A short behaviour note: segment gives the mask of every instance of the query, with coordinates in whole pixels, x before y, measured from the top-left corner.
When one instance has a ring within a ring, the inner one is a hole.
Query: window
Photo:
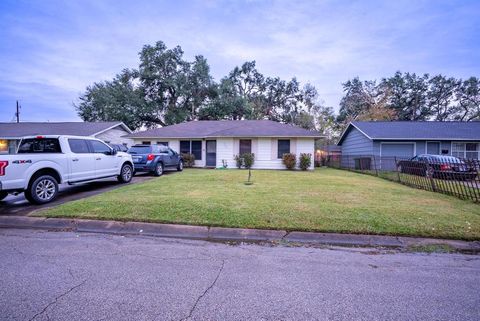
[[[142,141],[142,145],[151,145],[151,142],[149,141]]]
[[[196,160],[201,160],[202,158],[202,142],[200,141],[192,141],[191,144],[191,152],[195,157]]]
[[[460,158],[479,159],[480,159],[480,150],[479,143],[452,143],[452,156]]]
[[[69,147],[70,145],[70,150],[74,153],[87,153],[91,152],[89,150],[87,141],[82,139],[68,139]]]
[[[241,155],[247,153],[251,153],[252,149],[252,141],[250,140],[245,140],[241,139],[239,142],[239,154]]]
[[[159,141],[157,141],[157,145],[160,145],[167,146],[168,148],[169,144],[170,143],[163,141],[165,142]]]
[[[110,147],[99,141],[94,140],[90,140],[90,143],[92,147],[94,153],[101,153],[106,154],[110,153],[111,150]]]
[[[32,139],[23,139],[19,148],[18,153],[61,153],[61,150],[58,139],[50,138],[36,138]]]
[[[190,154],[194,155],[196,160],[201,160],[202,158],[202,141],[180,141],[180,153]]]
[[[9,142],[6,140],[0,140],[0,154],[5,154],[9,152]]]
[[[128,151],[129,154],[147,154],[152,153],[152,148],[149,146],[132,146]]]
[[[290,140],[278,140],[278,153],[277,157],[280,159],[282,158],[284,154],[289,153],[290,153]]]

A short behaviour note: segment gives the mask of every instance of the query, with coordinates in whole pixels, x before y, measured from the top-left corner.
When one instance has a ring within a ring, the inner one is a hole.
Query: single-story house
[[[342,147],[342,156],[357,155],[388,157],[400,157],[404,158],[422,154],[449,155],[462,158],[480,159],[480,121],[468,122],[446,121],[447,122],[425,121],[420,122],[412,121],[393,121],[389,122],[379,121],[372,121],[366,122],[356,121],[349,124],[337,144]]]
[[[132,146],[133,140],[124,136],[133,133],[123,122],[21,122],[19,123],[0,123],[0,154],[15,153],[17,148],[18,143],[21,137],[27,136],[44,135],[64,135],[91,136],[102,140],[108,143],[117,144],[124,144],[128,146]]]
[[[318,133],[290,125],[268,120],[241,120],[235,121],[222,120],[218,121],[192,121],[164,127],[143,131],[128,135],[136,144],[163,144],[181,153],[190,153],[195,155],[195,167],[220,167],[226,164],[230,168],[234,168],[236,163],[234,156],[249,152],[256,154],[253,168],[262,169],[284,169],[281,158],[284,153],[293,153],[297,155],[297,160],[300,153],[311,153],[312,160],[311,169],[313,169],[313,160],[315,149],[315,139],[322,137]]]

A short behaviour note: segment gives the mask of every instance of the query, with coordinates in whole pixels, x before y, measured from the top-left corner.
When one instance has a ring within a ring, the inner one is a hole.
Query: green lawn
[[[368,175],[333,169],[321,168],[313,172],[285,171],[253,171],[254,186],[243,185],[247,175],[246,170],[210,170],[188,169],[181,173],[173,173],[138,184],[126,186],[100,195],[68,203],[36,214],[51,217],[75,217],[101,219],[162,222],[216,226],[296,230],[421,236],[480,240],[480,205],[441,194],[416,189]]]

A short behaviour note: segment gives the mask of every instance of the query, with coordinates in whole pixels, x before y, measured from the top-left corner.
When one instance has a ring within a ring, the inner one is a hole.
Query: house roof
[[[122,122],[22,122],[18,123],[0,123],[0,138],[17,138],[25,136],[44,135],[63,135],[86,136],[94,136],[118,126],[121,126],[129,133],[133,132]]]
[[[134,133],[127,136],[133,138],[196,138],[219,137],[309,137],[316,138],[323,137],[317,132],[308,130],[294,126],[273,121],[265,120],[241,120],[235,121],[222,120],[218,121],[192,121],[164,127]]]
[[[432,121],[392,121],[388,122],[380,121],[361,122],[351,122],[339,140],[338,145],[341,145],[344,139],[352,128],[356,128],[368,138],[372,140],[455,140],[459,141],[480,140],[480,121],[467,122],[449,121],[442,122]]]

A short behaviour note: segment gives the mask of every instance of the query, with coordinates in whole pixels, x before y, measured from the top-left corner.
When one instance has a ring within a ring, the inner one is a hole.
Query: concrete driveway
[[[141,237],[127,237],[97,234],[0,229],[0,320],[257,320],[363,320],[367,321],[428,320],[463,321],[480,320],[480,256],[455,254],[430,254],[387,252],[376,249],[290,247],[282,246],[238,245],[194,241]]]
[[[59,195],[55,201],[44,205],[33,205],[28,202],[22,193],[16,196],[10,195],[2,201],[0,201],[0,215],[17,215],[24,216],[37,209],[54,206],[67,202],[95,195],[123,186],[123,184],[119,184],[116,178],[111,178],[75,185],[60,184]],[[142,182],[154,177],[148,174],[140,174],[133,177],[131,184]],[[167,175],[170,173],[164,173]]]

